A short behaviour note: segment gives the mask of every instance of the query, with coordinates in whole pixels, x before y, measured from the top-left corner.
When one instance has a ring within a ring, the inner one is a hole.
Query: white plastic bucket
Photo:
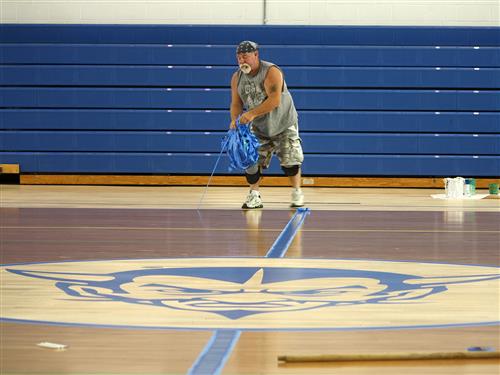
[[[464,197],[464,189],[465,179],[461,177],[458,177],[454,178],[446,178],[444,179],[445,185],[445,189],[446,197],[448,198],[459,199]]]

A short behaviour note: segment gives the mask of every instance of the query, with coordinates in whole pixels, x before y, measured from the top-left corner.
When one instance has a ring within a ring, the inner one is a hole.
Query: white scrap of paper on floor
[[[47,342],[42,342],[37,344],[37,345],[41,347],[52,349],[62,350],[67,348],[69,346],[62,344]]]
[[[435,199],[454,200],[477,200],[482,199],[488,196],[490,194],[477,194],[470,196],[465,196],[458,198],[450,198],[446,197],[446,194],[435,194],[430,196]]]

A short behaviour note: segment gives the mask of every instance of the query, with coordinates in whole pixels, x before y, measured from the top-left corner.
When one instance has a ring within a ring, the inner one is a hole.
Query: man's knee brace
[[[292,166],[281,166],[282,170],[284,171],[285,175],[291,177],[297,175],[298,171],[299,173],[300,165],[294,165]]]
[[[253,167],[245,171],[245,176],[249,184],[256,184],[260,179],[261,175],[260,171],[260,167],[254,168]]]

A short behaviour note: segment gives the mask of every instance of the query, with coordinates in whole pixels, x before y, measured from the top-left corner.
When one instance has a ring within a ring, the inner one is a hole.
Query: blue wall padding
[[[240,40],[250,39],[260,42],[260,56],[281,66],[299,113],[299,123],[305,156],[303,175],[346,176],[500,176],[500,27],[268,26],[194,25],[58,25],[0,24],[0,163],[19,163],[22,173],[67,173],[210,174],[220,150],[220,143],[229,125],[230,77],[236,69],[235,46]],[[228,174],[228,160],[224,156],[216,174]],[[282,174],[275,159],[268,173]]]
[[[146,169],[149,173],[196,174],[210,174],[219,154],[167,153],[75,153],[40,152],[26,153],[5,152],[2,156],[2,163],[20,163],[26,173],[43,171],[47,173],[108,173],[112,170],[116,173],[143,173]],[[331,175],[375,175],[398,176],[430,175],[437,176],[456,175],[479,176],[490,176],[489,171],[500,171],[500,158],[496,156],[459,156],[447,155],[443,156],[423,155],[345,155],[339,154],[320,155],[310,154],[303,165],[310,175],[324,175],[327,169]],[[228,174],[228,158],[222,158],[218,169],[219,173]],[[272,174],[281,174],[278,163],[274,160],[268,172]],[[386,172],[391,171],[394,173],[390,175]]]
[[[227,110],[180,110],[84,109],[0,109],[0,129],[73,130],[133,130],[140,131],[157,130],[174,131],[193,130],[220,131],[230,124]],[[498,133],[500,112],[420,112],[376,111],[316,111],[307,110],[298,112],[301,132],[401,132],[428,133]]]
[[[130,44],[191,44],[234,45],[243,40],[254,40],[261,44],[294,45],[379,45],[396,46],[400,45],[415,46],[500,46],[500,27],[447,27],[433,26],[425,27],[391,26],[317,26],[255,25],[95,25],[84,24],[74,25],[0,24],[0,43],[75,43],[98,44],[107,43]]]
[[[138,86],[161,87],[168,83],[170,87],[225,87],[235,71],[235,67],[177,66],[162,67],[154,66],[93,66],[71,65],[48,66],[18,65],[5,65],[0,68],[0,86]],[[475,89],[500,87],[500,68],[423,68],[339,67],[287,67],[283,69],[287,85],[291,88],[308,88],[313,87],[336,88],[340,87],[367,88],[470,88]]]
[[[8,151],[63,151],[134,152],[206,152],[217,153],[220,149],[221,142],[226,132],[169,132],[98,131],[5,131],[0,142],[1,149]],[[304,148],[308,153],[367,154],[399,154],[496,155],[500,154],[500,136],[489,134],[412,134],[346,133],[309,133],[305,132],[302,138]]]
[[[0,107],[23,108],[118,108],[151,109],[155,108],[190,109],[225,109],[230,101],[230,89],[194,88],[33,88],[2,87],[0,91]],[[294,89],[293,98],[297,109],[302,110],[384,110],[477,111],[500,111],[500,90],[471,91],[467,90],[373,90],[347,89]]]
[[[328,46],[306,45],[261,45],[260,53],[262,59],[271,61],[283,67],[288,66],[309,67],[307,66],[345,67],[498,67],[500,59],[500,47],[470,46],[445,46],[437,48],[436,46],[383,46],[379,45],[369,46],[358,45],[348,46],[332,45]],[[231,45],[212,45],[122,44],[61,44],[5,43],[0,45],[0,64],[52,64],[105,65],[154,65],[235,66],[235,47]]]

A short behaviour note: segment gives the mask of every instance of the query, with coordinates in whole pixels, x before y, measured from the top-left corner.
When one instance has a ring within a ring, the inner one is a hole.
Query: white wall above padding
[[[418,26],[423,25],[450,26],[500,26],[500,1],[495,0],[315,0],[135,0],[1,0],[0,5],[0,23],[65,23],[114,24],[261,24],[306,25],[405,25]],[[267,8],[264,13],[264,2]]]

